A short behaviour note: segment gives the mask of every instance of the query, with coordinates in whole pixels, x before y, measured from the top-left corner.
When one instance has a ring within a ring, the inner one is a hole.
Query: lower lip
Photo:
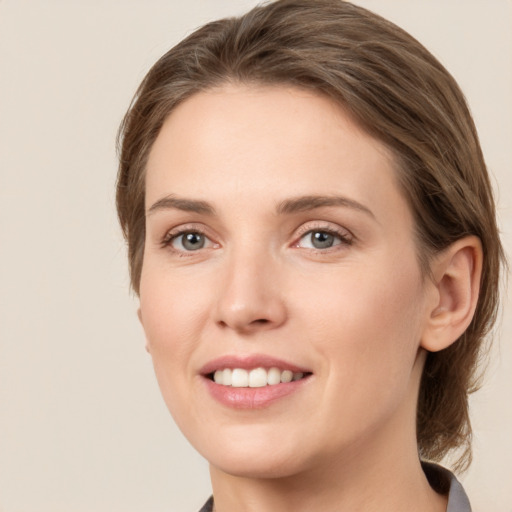
[[[240,409],[261,409],[269,406],[278,400],[299,391],[310,378],[309,376],[292,382],[253,388],[241,388],[221,385],[216,383],[207,377],[203,378],[210,394],[216,400],[222,404],[231,408]]]

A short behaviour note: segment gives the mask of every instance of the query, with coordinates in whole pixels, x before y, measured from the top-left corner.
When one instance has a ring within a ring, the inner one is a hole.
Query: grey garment
[[[212,512],[213,510],[213,496],[211,496],[208,500],[203,506],[200,510],[199,512]]]
[[[438,492],[442,494],[448,494],[448,499],[447,512],[471,512],[471,508],[469,500],[461,484],[450,471],[438,465],[432,463],[422,462],[422,467],[431,486]]]
[[[471,507],[467,496],[461,484],[451,472],[444,468],[438,465],[430,463],[422,462],[423,469],[432,487],[438,492],[444,494],[448,494],[448,503],[446,512],[471,512]],[[213,512],[213,498],[211,496],[199,512]]]
[[[471,506],[468,497],[465,492],[462,486],[452,474],[452,479],[447,510],[447,512],[471,512]]]

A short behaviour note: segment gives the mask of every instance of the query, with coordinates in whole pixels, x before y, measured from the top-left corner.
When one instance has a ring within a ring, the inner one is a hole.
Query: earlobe
[[[483,254],[480,239],[475,236],[469,236],[455,242],[435,257],[431,267],[433,280],[432,284],[435,288],[435,300],[429,305],[427,324],[422,337],[421,346],[427,350],[433,352],[440,351],[454,343],[465,332],[473,317],[478,299],[482,266]]]

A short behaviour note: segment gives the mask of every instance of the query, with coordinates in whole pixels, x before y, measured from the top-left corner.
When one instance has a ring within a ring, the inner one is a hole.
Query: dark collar
[[[471,512],[471,508],[469,500],[462,486],[453,473],[439,465],[422,461],[422,467],[429,482],[433,489],[438,493],[448,495],[448,499],[447,512]]]

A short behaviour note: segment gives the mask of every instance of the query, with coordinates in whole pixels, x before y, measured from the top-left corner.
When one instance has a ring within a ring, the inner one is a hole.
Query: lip
[[[280,399],[298,392],[310,381],[311,373],[309,369],[290,363],[284,360],[265,355],[256,354],[248,356],[240,356],[228,355],[214,359],[202,367],[200,372],[203,381],[210,395],[218,402],[227,407],[235,409],[262,409],[268,407]],[[232,368],[239,368],[248,370],[259,367],[266,368],[276,367],[282,370],[286,370],[310,374],[306,377],[296,381],[254,388],[240,388],[217,384],[209,378],[210,374],[219,369]]]
[[[271,356],[260,354],[253,354],[248,356],[228,355],[217,358],[207,363],[201,368],[200,373],[205,376],[214,372],[219,369],[232,368],[230,369],[239,368],[248,370],[261,367],[266,368],[276,367],[282,370],[289,370],[293,372],[311,373],[311,370]]]

